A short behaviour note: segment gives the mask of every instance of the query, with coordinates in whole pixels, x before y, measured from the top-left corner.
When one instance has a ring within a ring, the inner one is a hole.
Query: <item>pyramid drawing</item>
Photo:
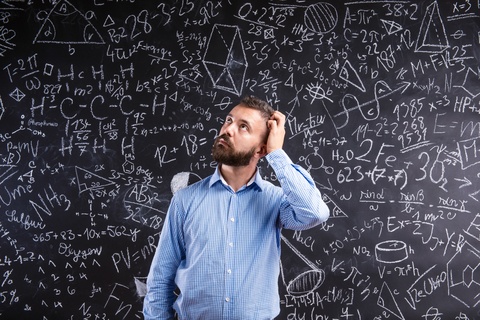
[[[415,52],[432,53],[441,53],[449,47],[449,44],[444,25],[440,15],[438,4],[436,1],[427,7],[427,9],[422,21],[417,40],[416,45]]]
[[[53,8],[48,14],[34,40],[33,43],[47,43],[70,44],[103,44],[105,43],[102,37],[96,29],[85,16],[70,3],[66,0],[58,1]]]

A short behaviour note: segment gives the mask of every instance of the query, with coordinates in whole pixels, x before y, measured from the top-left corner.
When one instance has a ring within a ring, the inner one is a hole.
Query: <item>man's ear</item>
[[[267,149],[266,144],[262,144],[259,148],[257,152],[256,151],[256,155],[257,155],[259,159],[263,157],[267,154]]]

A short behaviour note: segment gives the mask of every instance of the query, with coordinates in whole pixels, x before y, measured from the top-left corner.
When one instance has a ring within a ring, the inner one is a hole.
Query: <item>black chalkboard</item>
[[[280,286],[281,294],[281,319],[301,320],[352,319],[480,319],[480,9],[477,1],[223,1],[53,0],[40,1],[8,0],[0,4],[0,319],[141,319],[146,277],[173,192],[212,173],[215,167],[209,150],[227,111],[243,96],[251,93],[267,101],[287,115],[287,136],[284,147],[291,159],[309,170],[333,213],[324,225],[302,232],[283,231]],[[277,183],[273,172],[264,160],[260,168],[266,180]]]

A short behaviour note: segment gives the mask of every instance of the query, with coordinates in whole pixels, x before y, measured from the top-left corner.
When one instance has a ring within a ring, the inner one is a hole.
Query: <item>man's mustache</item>
[[[218,143],[220,139],[223,139],[228,146],[231,147],[230,137],[226,134],[225,133],[217,137],[215,141],[215,146]]]

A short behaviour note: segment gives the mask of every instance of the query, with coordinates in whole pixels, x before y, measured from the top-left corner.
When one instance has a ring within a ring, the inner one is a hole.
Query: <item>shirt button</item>
[[[225,300],[226,302],[230,302],[230,298],[228,297],[226,297]]]
[[[228,274],[231,274],[232,272],[231,268],[230,270],[229,268],[227,271]]]
[[[231,247],[233,247],[233,242],[230,242],[228,245]]]
[[[235,220],[235,218],[231,217],[230,220],[232,222],[236,221]]]

